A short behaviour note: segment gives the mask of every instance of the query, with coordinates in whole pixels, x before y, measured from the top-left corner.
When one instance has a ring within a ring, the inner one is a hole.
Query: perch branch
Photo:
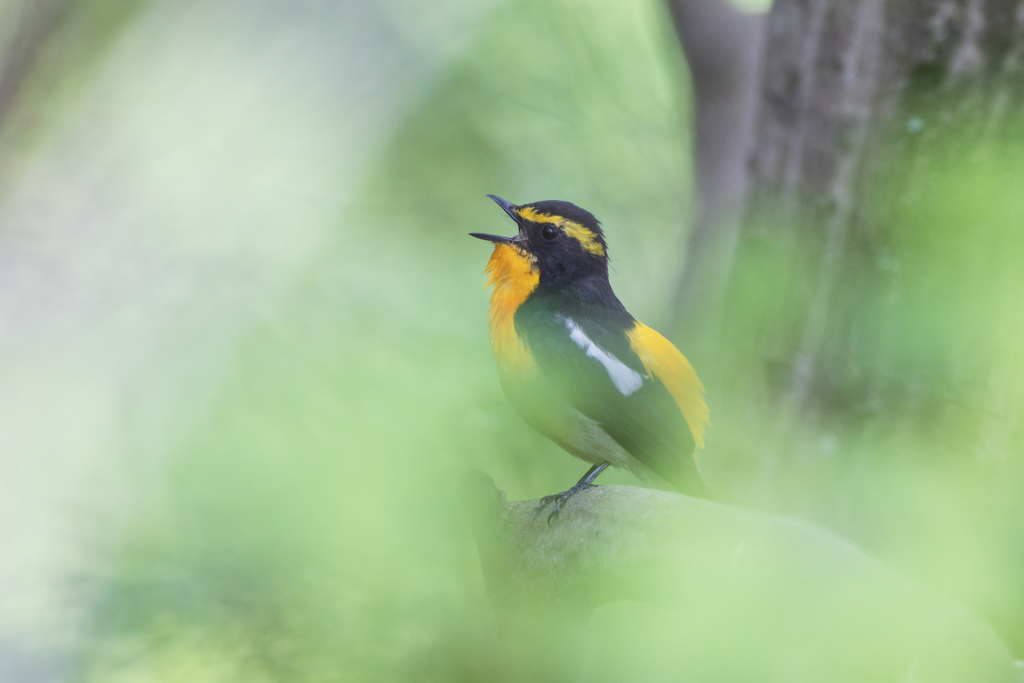
[[[559,518],[550,526],[543,514],[529,521],[538,500],[509,502],[486,475],[475,474],[464,483],[464,492],[473,505],[471,518],[485,580],[497,612],[513,624],[534,626],[557,612],[563,622],[584,628],[592,611],[601,605],[626,600],[652,605],[688,624],[728,624],[729,643],[713,642],[723,631],[708,627],[708,652],[732,652],[745,639],[772,643],[771,654],[783,659],[795,655],[818,662],[826,672],[845,666],[872,681],[875,674],[895,680],[911,671],[920,680],[1013,680],[1011,655],[993,631],[971,614],[906,582],[839,536],[813,524],[663,491],[625,486],[602,486],[577,494],[564,505]]]

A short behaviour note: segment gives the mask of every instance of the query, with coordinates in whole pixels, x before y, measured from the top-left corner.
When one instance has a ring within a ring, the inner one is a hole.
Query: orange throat
[[[492,346],[500,371],[522,373],[535,367],[535,360],[514,328],[514,313],[538,286],[539,272],[535,266],[536,258],[528,253],[508,244],[496,244],[485,272],[490,276],[485,286],[493,285],[489,314],[489,327]]]

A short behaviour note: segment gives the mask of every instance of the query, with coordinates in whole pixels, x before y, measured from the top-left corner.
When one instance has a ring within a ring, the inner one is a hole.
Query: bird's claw
[[[551,502],[556,500],[561,494],[546,495],[540,499],[539,504],[532,512],[530,518],[530,522],[532,523],[537,514],[544,510]],[[557,512],[561,508],[559,503],[551,514],[557,516]],[[549,516],[549,525],[551,522],[551,516]]]
[[[554,501],[554,506],[548,517],[548,523],[549,527],[558,517],[562,506],[570,497],[584,490],[597,487],[595,485],[589,484],[577,485],[563,492],[542,497],[539,502],[539,504],[532,512],[530,518],[530,522],[542,511],[550,504]]]

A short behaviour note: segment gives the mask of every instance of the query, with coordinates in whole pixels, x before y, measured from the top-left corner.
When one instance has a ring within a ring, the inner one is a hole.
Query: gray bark
[[[990,131],[1020,109],[1024,42],[1024,5],[1016,0],[777,0],[766,19],[740,13],[718,0],[670,0],[669,6],[692,73],[695,104],[695,161],[698,194],[689,243],[667,328],[699,366],[713,371],[723,304],[732,279],[737,244],[801,241],[812,245],[817,263],[813,298],[806,302],[802,326],[793,339],[772,339],[774,361],[785,367],[777,394],[794,410],[805,408],[816,387],[828,391],[821,351],[830,329],[843,326],[834,293],[842,286],[842,265],[850,243],[871,236],[876,227],[858,211],[869,187],[888,166],[907,162],[886,151],[895,131],[916,133],[926,121],[933,136],[975,121]],[[792,330],[776,331],[775,336],[792,336]],[[763,234],[769,221],[774,235]]]
[[[669,6],[691,75],[694,107],[693,118],[694,159],[697,194],[683,267],[666,329],[688,349],[688,354],[698,361],[704,350],[696,347],[704,337],[699,333],[713,324],[726,285],[736,243],[748,176],[746,164],[751,145],[760,60],[764,15],[737,11],[727,0],[670,0]]]
[[[994,633],[973,616],[911,586],[838,536],[811,524],[662,491],[624,486],[602,486],[571,497],[554,523],[548,525],[546,513],[529,520],[538,500],[508,502],[486,475],[476,475],[464,484],[487,585],[508,638],[539,641],[554,649],[567,643],[588,643],[586,624],[590,612],[598,606],[624,600],[650,604],[662,615],[663,623],[680,634],[698,632],[700,655],[681,664],[680,676],[714,673],[733,681],[756,648],[757,680],[794,680],[794,661],[799,662],[800,680],[1014,681],[1012,657]]]
[[[848,325],[849,308],[836,297],[845,284],[849,266],[878,269],[878,278],[885,278],[881,248],[888,209],[877,192],[867,198],[894,167],[910,167],[928,145],[899,145],[897,140],[928,126],[928,140],[939,140],[972,127],[988,135],[1014,112],[1020,112],[1024,80],[1020,59],[1024,44],[1024,4],[1014,0],[967,0],[936,2],[896,0],[777,0],[767,18],[765,59],[753,147],[750,154],[750,185],[742,241],[758,248],[765,243],[806,245],[814,272],[799,331],[777,331],[773,350],[787,369],[777,394],[794,412],[809,407],[812,395],[831,395],[829,370],[854,355],[833,343],[832,358],[823,358],[825,342]],[[863,208],[874,203],[870,216]]]

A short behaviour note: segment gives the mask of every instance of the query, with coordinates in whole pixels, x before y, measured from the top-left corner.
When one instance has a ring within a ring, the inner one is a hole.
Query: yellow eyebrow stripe
[[[521,218],[537,223],[548,223],[556,225],[562,229],[565,234],[579,242],[583,249],[592,254],[600,256],[606,255],[604,248],[597,240],[597,235],[591,230],[576,222],[568,220],[560,216],[539,213],[531,207],[523,207],[515,210]]]

